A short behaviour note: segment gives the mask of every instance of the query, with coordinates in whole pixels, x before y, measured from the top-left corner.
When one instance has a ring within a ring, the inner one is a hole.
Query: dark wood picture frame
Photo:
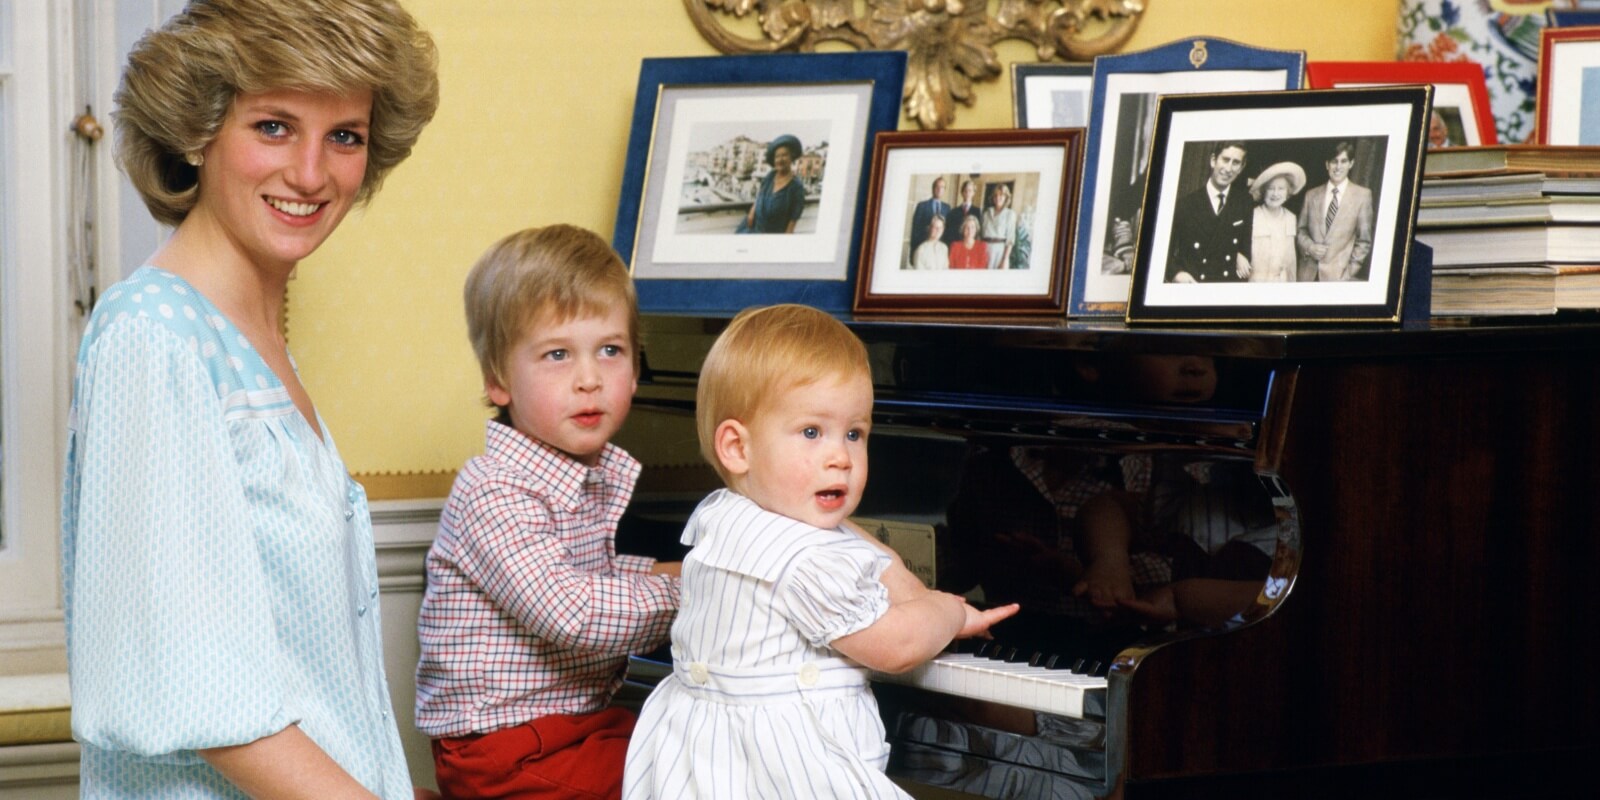
[[[1046,129],[883,132],[875,139],[854,311],[860,313],[971,314],[1064,314],[1068,256],[1079,188],[1082,128]],[[940,217],[939,228],[959,226],[970,215],[961,210],[962,193],[970,184],[977,209],[974,239],[979,231],[997,234],[992,242],[931,242],[932,216]],[[935,214],[928,202],[941,183],[946,207]],[[940,248],[918,249],[923,242],[943,246],[944,266],[937,266]],[[995,207],[995,195],[1005,194],[1004,202]],[[956,268],[956,258],[973,266]]]

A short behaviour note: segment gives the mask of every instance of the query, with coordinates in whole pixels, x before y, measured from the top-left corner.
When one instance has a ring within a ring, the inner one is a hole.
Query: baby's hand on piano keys
[[[969,638],[973,637],[992,638],[988,632],[991,626],[1012,616],[1019,610],[1020,606],[1015,603],[983,610],[978,609],[969,604],[963,603],[965,614],[965,622],[955,638]]]

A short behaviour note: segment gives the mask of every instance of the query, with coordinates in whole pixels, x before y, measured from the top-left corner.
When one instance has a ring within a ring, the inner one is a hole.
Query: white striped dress
[[[865,669],[831,651],[829,642],[872,625],[889,609],[888,595],[879,577],[890,563],[886,554],[850,531],[820,529],[767,511],[733,491],[719,490],[705,499],[691,517],[681,540],[693,548],[683,563],[681,609],[672,630],[674,673],[660,683],[645,703],[628,752],[623,795],[628,800],[698,798],[909,798],[884,775],[889,750]]]

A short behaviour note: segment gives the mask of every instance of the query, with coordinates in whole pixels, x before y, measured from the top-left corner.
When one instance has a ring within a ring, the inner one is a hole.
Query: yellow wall
[[[407,0],[407,5],[436,39],[441,57],[442,104],[411,159],[399,167],[368,209],[354,213],[323,249],[302,264],[291,289],[288,332],[301,372],[354,473],[451,472],[482,446],[481,385],[465,337],[459,289],[470,264],[496,238],[520,227],[564,221],[588,227],[611,238],[640,58],[715,54],[688,20],[680,0],[599,3],[584,0]],[[1268,47],[1306,50],[1310,60],[1380,60],[1393,58],[1398,0],[1146,0],[1147,14],[1126,50],[1144,49],[1187,36],[1210,35]],[[998,80],[980,85],[975,106],[959,108],[955,128],[1009,127],[1011,117],[1008,66]],[[1000,47],[1002,61],[1032,60],[1030,47],[1013,41]]]

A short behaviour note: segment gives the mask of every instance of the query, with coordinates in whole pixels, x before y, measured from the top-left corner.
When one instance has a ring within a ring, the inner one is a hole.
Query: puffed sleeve
[[[884,615],[889,607],[888,591],[879,578],[890,563],[887,556],[863,541],[840,545],[806,548],[791,562],[774,584],[775,606],[814,647],[826,647],[834,640],[867,628]]]
[[[98,747],[186,761],[198,758],[188,750],[249,742],[278,731],[299,718],[287,697],[288,676],[280,659],[271,592],[256,545],[249,506],[235,461],[222,399],[194,350],[200,346],[151,319],[119,319],[97,336],[81,360],[69,448],[63,524],[73,728],[78,740]],[[280,621],[287,632],[295,621]]]

